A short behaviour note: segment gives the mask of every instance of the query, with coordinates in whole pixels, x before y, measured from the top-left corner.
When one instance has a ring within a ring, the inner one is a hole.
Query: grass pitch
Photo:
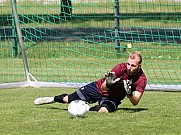
[[[181,109],[180,103],[181,97],[181,92],[157,92],[145,91],[145,92],[140,102],[137,106],[133,107],[128,99],[123,100],[122,104],[120,105],[118,110],[114,113],[106,113],[88,112],[85,118],[71,118],[67,112],[68,104],[58,104],[58,103],[46,105],[38,106],[34,105],[33,102],[35,98],[43,96],[53,96],[59,94],[66,93],[70,93],[76,90],[75,89],[65,88],[19,88],[15,89],[4,89],[0,90],[0,102],[1,100],[0,109],[0,116],[1,120],[0,125],[0,131],[1,135],[51,135],[49,134],[58,135],[115,135],[154,135],[181,135],[181,119],[180,115]]]

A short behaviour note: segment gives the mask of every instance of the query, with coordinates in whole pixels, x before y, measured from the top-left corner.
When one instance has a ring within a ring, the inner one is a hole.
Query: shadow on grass
[[[140,112],[143,111],[147,111],[149,109],[147,108],[119,108],[116,110],[121,110],[126,111],[130,113]]]
[[[121,110],[125,111],[129,113],[133,113],[137,112],[146,111],[149,109],[147,108],[119,108],[116,110]],[[58,110],[62,110],[66,111],[69,109],[64,108],[52,107],[48,106],[50,107],[46,107],[47,109]],[[43,108],[44,108],[44,107],[43,106]]]
[[[66,111],[69,110],[65,108],[53,107],[47,106],[49,107],[45,107],[48,109],[57,110],[62,110]],[[45,108],[44,106],[43,108]]]

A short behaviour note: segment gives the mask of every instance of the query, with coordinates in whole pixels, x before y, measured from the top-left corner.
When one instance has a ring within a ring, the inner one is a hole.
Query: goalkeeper
[[[129,55],[128,60],[127,62],[121,63],[118,64],[113,67],[111,71],[106,73],[104,77],[94,82],[92,82],[82,87],[76,91],[71,94],[64,94],[58,95],[54,97],[42,97],[35,99],[34,104],[37,105],[49,104],[57,102],[62,103],[70,103],[71,101],[79,99],[87,102],[91,104],[94,103],[98,102],[98,105],[94,106],[89,109],[89,111],[106,112],[113,112],[117,110],[118,106],[125,97],[128,97],[130,101],[134,106],[138,104],[144,92],[146,86],[147,80],[145,75],[141,67],[142,61],[142,57],[140,53],[138,52],[134,52]]]

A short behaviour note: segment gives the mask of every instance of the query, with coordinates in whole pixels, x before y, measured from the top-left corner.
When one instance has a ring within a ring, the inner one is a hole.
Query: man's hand
[[[116,83],[120,80],[120,78],[116,78],[115,80],[115,72],[108,72],[106,73],[105,74],[106,84],[108,88],[112,85]]]
[[[125,90],[127,94],[127,95],[131,95],[132,93],[131,87],[132,81],[130,80],[123,80]]]

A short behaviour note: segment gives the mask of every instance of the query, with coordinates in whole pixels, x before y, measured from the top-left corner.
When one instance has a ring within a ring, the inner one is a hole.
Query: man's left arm
[[[138,104],[143,94],[137,91],[134,91],[131,96],[128,96],[129,99],[131,103],[135,106]]]
[[[132,104],[135,106],[138,104],[143,94],[144,90],[146,86],[146,80],[143,80],[139,82],[137,86],[135,91],[132,91],[131,84],[129,81],[124,81],[124,85],[127,95],[127,96]]]

